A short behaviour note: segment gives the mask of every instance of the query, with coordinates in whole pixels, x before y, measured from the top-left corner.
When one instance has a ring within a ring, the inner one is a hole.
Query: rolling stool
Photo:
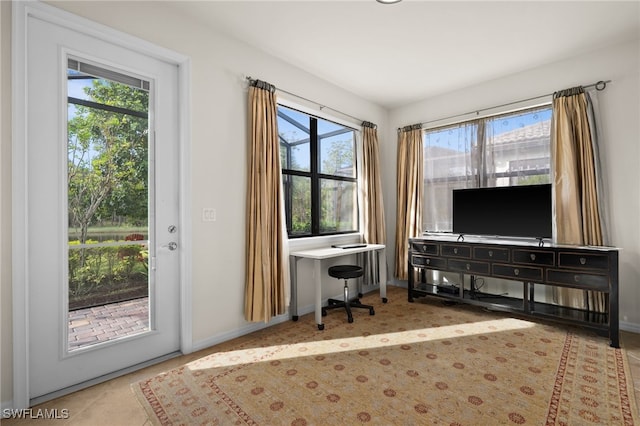
[[[328,306],[322,308],[322,315],[327,316],[327,310],[330,309],[345,307],[347,314],[349,323],[353,323],[353,318],[351,310],[352,307],[369,309],[369,315],[376,315],[373,306],[361,304],[358,298],[349,301],[349,296],[348,279],[362,277],[364,272],[362,267],[355,265],[337,265],[329,268],[327,273],[332,277],[345,280],[344,289],[344,301],[332,299],[328,299]]]

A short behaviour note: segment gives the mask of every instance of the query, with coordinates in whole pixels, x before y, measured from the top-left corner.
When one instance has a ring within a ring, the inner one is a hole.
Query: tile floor
[[[63,424],[67,426],[151,426],[152,424],[129,385],[145,378],[176,367],[204,356],[211,352],[212,347],[192,354],[174,358],[156,365],[123,376],[106,382],[42,404],[33,409],[39,408],[51,410],[55,408],[59,411],[66,408],[70,414],[69,419],[52,421],[32,420],[2,419],[2,426],[25,425]],[[627,351],[637,406],[640,407],[640,334],[631,333],[622,331],[621,336],[621,346]]]

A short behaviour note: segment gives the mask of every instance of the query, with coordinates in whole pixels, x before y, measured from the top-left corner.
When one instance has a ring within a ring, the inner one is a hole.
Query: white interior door
[[[38,18],[30,17],[27,22],[26,165],[26,221],[29,370],[29,397],[33,399],[180,350],[180,296],[179,197],[178,70],[176,66]],[[146,294],[120,302],[105,301],[84,311],[74,304],[77,298],[107,284],[123,289],[131,277],[147,286]],[[120,332],[105,317],[122,315],[134,315],[138,324]],[[82,95],[74,94],[70,82],[75,79],[86,79],[93,94],[82,102]],[[121,221],[131,227],[125,239],[120,235],[96,238],[90,232],[115,226],[115,234],[122,234]],[[124,96],[114,89],[120,87],[133,98],[120,104],[109,101],[108,96]],[[73,176],[85,173],[79,189]],[[100,341],[94,337],[105,332],[111,337]],[[105,313],[114,303],[120,308]],[[134,153],[126,156],[127,146]],[[85,118],[72,121],[83,113]],[[141,143],[144,148],[130,148]]]

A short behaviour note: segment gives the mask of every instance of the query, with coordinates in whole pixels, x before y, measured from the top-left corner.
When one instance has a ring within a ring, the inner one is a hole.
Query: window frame
[[[352,123],[341,120],[333,116],[318,113],[288,100],[278,99],[277,106],[296,111],[309,117],[309,159],[310,163],[308,171],[288,169],[281,164],[281,170],[286,223],[287,235],[290,240],[296,239],[326,237],[354,234],[360,234],[361,213],[360,208],[360,172],[359,168],[360,152],[359,144],[360,136],[360,130]],[[318,120],[323,120],[347,128],[353,132],[353,157],[354,177],[328,174],[320,172],[319,156],[320,142],[318,136]],[[321,180],[327,180],[341,182],[351,182],[355,184],[356,198],[355,196],[356,209],[354,229],[342,231],[321,232],[320,228],[321,218]],[[305,177],[310,179],[311,217],[311,233],[291,234],[292,210],[289,206],[289,199],[284,180],[289,176]]]

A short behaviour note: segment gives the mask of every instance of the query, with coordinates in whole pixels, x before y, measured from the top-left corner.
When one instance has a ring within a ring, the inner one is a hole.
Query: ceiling
[[[534,1],[433,1],[405,0],[401,3],[385,5],[372,0],[226,1],[180,1],[176,6],[184,13],[227,35],[240,40],[366,99],[388,108],[406,105],[425,98],[505,76],[618,43],[640,38],[640,1]]]

